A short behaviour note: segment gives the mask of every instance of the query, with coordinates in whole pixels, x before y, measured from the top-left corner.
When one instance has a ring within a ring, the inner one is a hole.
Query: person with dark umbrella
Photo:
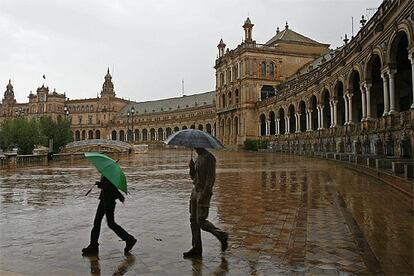
[[[184,258],[202,257],[202,252],[201,229],[214,235],[221,243],[221,249],[224,253],[228,246],[228,234],[218,228],[207,219],[212,195],[212,191],[215,180],[216,160],[214,156],[204,148],[195,148],[198,157],[195,163],[193,162],[192,157],[189,163],[190,175],[193,181],[193,187],[190,202],[190,221],[192,236],[192,248],[183,254]]]
[[[97,181],[96,184],[101,190],[99,198],[100,199],[96,213],[92,230],[91,229],[90,243],[87,247],[82,249],[82,255],[93,255],[99,253],[99,244],[98,242],[100,234],[101,224],[103,217],[106,216],[108,227],[112,230],[117,234],[119,238],[126,242],[126,245],[124,251],[126,254],[130,251],[137,241],[134,237],[124,230],[122,227],[115,223],[114,215],[116,202],[116,199],[118,199],[122,202],[124,202],[125,198],[111,182],[104,176],[102,176],[100,181]]]

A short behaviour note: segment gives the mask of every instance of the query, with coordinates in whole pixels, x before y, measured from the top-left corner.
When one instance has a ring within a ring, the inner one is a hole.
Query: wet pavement
[[[410,202],[402,194],[367,176],[327,161],[265,153],[217,152],[217,177],[209,220],[230,233],[230,245],[227,252],[221,254],[219,242],[207,232],[202,234],[204,250],[202,259],[184,260],[181,253],[190,248],[191,240],[188,207],[191,185],[187,166],[190,151],[164,150],[120,160],[129,182],[129,192],[125,204],[117,204],[116,221],[139,240],[129,256],[123,254],[124,243],[103,223],[101,232],[99,257],[82,257],[79,250],[88,244],[99,192],[96,188],[87,198],[83,195],[100,176],[86,161],[71,166],[65,163],[46,168],[32,168],[11,172],[0,172],[0,275],[280,275],[323,275],[373,274],[406,275],[413,274],[413,233],[414,217],[410,210]]]

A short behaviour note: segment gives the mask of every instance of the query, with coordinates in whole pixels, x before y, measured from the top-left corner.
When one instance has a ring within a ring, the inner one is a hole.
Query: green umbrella
[[[119,166],[116,161],[105,155],[100,153],[92,152],[87,152],[84,154],[86,159],[90,161],[97,169],[100,173],[104,176],[116,187],[123,192],[127,193],[127,187],[126,178],[122,170]]]

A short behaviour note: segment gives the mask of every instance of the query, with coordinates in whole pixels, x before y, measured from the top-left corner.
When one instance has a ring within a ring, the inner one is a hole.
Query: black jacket
[[[102,176],[100,181],[96,183],[101,190],[101,192],[99,198],[100,200],[104,200],[104,202],[109,202],[114,201],[118,198],[122,203],[125,199],[124,197],[119,191],[106,177]]]

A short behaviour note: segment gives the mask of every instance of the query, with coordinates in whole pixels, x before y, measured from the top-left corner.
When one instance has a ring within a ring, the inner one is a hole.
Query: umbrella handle
[[[93,187],[97,184],[94,184],[85,195],[85,196],[89,196],[87,195],[92,191]]]

